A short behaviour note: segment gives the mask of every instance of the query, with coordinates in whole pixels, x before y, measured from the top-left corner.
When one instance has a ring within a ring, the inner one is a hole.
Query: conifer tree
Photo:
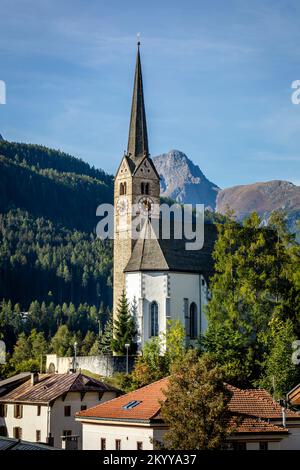
[[[130,344],[129,353],[133,354],[136,350],[135,335],[136,337],[136,329],[134,319],[129,311],[129,307],[126,296],[125,291],[123,290],[117,311],[117,318],[114,322],[114,327],[113,331],[114,337],[112,343],[112,348],[115,353],[122,355],[126,353],[125,344]]]
[[[280,234],[279,229],[261,227],[261,221],[257,214],[253,213],[244,222],[243,226],[236,223],[231,217],[227,217],[225,224],[218,226],[219,235],[214,249],[215,271],[211,285],[212,297],[207,308],[208,328],[204,341],[207,350],[214,353],[226,371],[227,380],[241,386],[252,386],[254,382],[260,378],[264,370],[264,358],[267,351],[265,337],[268,333],[270,320],[277,315],[285,319],[294,318],[295,302],[291,297],[292,287],[288,272],[289,258],[283,238]]]
[[[108,313],[108,318],[105,325],[103,334],[101,336],[99,342],[99,352],[105,355],[113,354],[112,353],[113,329],[113,317],[111,312]]]

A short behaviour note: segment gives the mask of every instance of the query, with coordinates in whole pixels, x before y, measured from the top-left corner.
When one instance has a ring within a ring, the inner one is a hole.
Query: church
[[[113,306],[114,318],[116,318],[119,301],[124,289],[129,304],[133,307],[137,329],[138,350],[151,338],[161,335],[166,331],[169,320],[180,320],[185,330],[187,344],[193,344],[206,328],[205,308],[209,294],[209,278],[213,271],[212,251],[216,238],[216,227],[212,224],[204,224],[204,244],[201,250],[186,250],[185,239],[173,237],[165,239],[154,232],[151,225],[155,217],[160,218],[159,212],[153,210],[160,205],[160,177],[150,156],[149,151],[140,52],[140,44],[138,43],[127,152],[123,156],[115,177],[114,192],[114,263]],[[146,214],[146,222],[142,228],[138,237],[133,237],[134,223],[138,208]]]

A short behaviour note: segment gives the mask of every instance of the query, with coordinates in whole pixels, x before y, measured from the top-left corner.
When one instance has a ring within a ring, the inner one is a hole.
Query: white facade
[[[207,303],[208,290],[206,282],[202,274],[192,273],[166,272],[139,272],[130,272],[126,273],[126,294],[129,302],[132,306],[135,298],[137,309],[138,345],[140,349],[146,341],[152,336],[151,327],[151,304],[156,301],[158,309],[158,328],[159,334],[163,334],[166,330],[167,320],[179,320],[185,329],[188,341],[196,341],[198,336],[206,330],[207,324],[204,310]],[[190,338],[191,316],[191,308],[196,309],[196,334]]]
[[[166,431],[165,427],[161,426],[161,428],[143,424],[139,425],[137,424],[124,423],[124,425],[114,423],[107,420],[107,424],[102,424],[99,421],[90,419],[89,422],[82,422],[82,430],[83,434],[82,445],[82,450],[101,450],[101,440],[105,439],[105,444],[106,450],[116,450],[116,440],[120,440],[120,450],[138,450],[138,443],[142,443],[142,450],[154,450],[154,441],[163,442],[163,436]],[[300,434],[293,428],[289,428],[289,435],[285,437],[278,437],[271,434],[269,435],[264,434],[252,436],[236,436],[233,441],[246,444],[246,450],[260,450],[260,443],[267,442],[268,450],[300,450]]]
[[[89,408],[116,397],[116,393],[111,391],[104,393],[99,401],[99,392],[86,392],[82,398],[80,392],[69,392],[64,399],[61,397],[57,398],[51,406],[28,403],[19,403],[22,407],[21,417],[16,419],[14,410],[17,403],[6,403],[7,411],[5,417],[0,417],[0,426],[6,427],[8,437],[15,437],[15,428],[21,429],[21,439],[32,442],[37,442],[37,433],[39,430],[39,442],[45,442],[49,432],[54,439],[54,447],[62,448],[62,437],[65,431],[73,435],[79,435],[79,448],[82,448],[82,428],[80,423],[75,420],[74,416],[77,411],[80,411],[82,406]],[[70,416],[65,416],[65,407],[71,406],[70,412]]]
[[[116,441],[120,441],[120,450],[136,450],[141,449],[138,445],[142,443],[142,450],[153,450],[153,441],[161,441],[165,430],[148,426],[135,424],[133,425],[123,425],[125,426],[110,424],[111,425],[99,424],[99,422],[82,422],[82,429],[83,436],[82,445],[82,450],[101,450],[101,440],[105,439],[106,450],[116,450]]]

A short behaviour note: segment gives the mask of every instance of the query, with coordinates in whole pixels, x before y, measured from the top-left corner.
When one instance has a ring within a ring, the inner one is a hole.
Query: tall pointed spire
[[[140,47],[140,42],[138,42],[137,56],[136,63],[134,83],[134,88],[133,92],[131,114],[127,152],[128,152],[133,160],[145,156],[149,155],[148,141],[146,119],[144,102],[143,87],[140,54],[139,45]]]

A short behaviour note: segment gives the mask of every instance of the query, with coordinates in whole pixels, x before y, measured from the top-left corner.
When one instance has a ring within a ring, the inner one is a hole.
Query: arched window
[[[145,183],[145,194],[148,195],[149,195],[149,183]]]
[[[193,301],[190,306],[190,338],[192,339],[196,339],[198,335],[197,315],[197,307],[195,303]]]
[[[156,336],[158,336],[159,332],[158,317],[158,305],[156,301],[154,301],[151,303],[150,310],[150,327],[151,337]]]
[[[143,181],[141,184],[141,194],[145,194],[145,184]]]
[[[120,195],[125,195],[127,191],[127,185],[125,181],[124,183],[120,183]]]
[[[127,191],[127,183],[125,182],[123,183],[124,191],[124,195],[126,195]]]

